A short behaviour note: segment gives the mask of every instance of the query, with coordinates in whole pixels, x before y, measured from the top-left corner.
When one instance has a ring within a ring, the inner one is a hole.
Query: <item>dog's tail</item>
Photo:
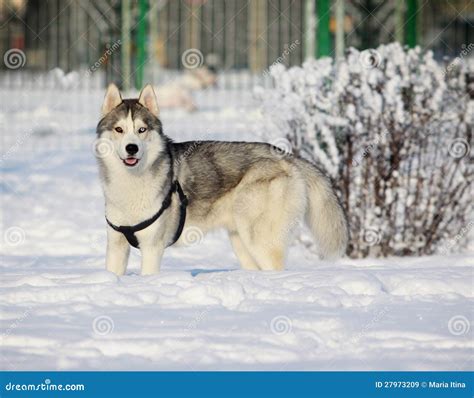
[[[318,244],[322,258],[336,258],[341,256],[345,253],[349,237],[349,233],[348,222],[345,213],[328,177],[314,165],[302,159],[296,158],[296,163],[298,168],[302,174],[306,184],[307,190],[307,208],[305,218],[307,223],[314,235]]]

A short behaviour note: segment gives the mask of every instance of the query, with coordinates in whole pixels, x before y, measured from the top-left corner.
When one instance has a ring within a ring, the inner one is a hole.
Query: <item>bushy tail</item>
[[[318,244],[322,258],[336,258],[341,256],[345,253],[349,237],[348,224],[346,216],[343,209],[329,180],[319,169],[307,161],[300,159],[296,159],[298,169],[302,174],[306,184],[308,201],[306,213],[306,223],[310,228],[314,235]]]

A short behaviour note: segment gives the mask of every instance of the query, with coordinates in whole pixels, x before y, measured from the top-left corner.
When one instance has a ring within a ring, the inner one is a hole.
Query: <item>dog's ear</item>
[[[153,87],[149,84],[147,84],[142,90],[139,97],[139,103],[148,109],[151,113],[157,117],[159,116],[159,110],[156,96]]]
[[[113,83],[108,86],[102,107],[102,116],[104,116],[114,109],[116,107],[122,102],[122,98],[118,87],[114,84]]]

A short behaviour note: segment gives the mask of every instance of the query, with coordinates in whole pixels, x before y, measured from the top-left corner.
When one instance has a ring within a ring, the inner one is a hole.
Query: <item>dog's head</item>
[[[109,166],[119,166],[136,171],[143,170],[150,166],[164,149],[166,141],[163,135],[161,123],[158,117],[159,111],[155,94],[151,85],[146,85],[141,92],[138,99],[123,99],[116,85],[111,84],[107,90],[102,107],[102,117],[97,127],[97,134],[99,138],[105,140],[110,147],[107,156],[99,156],[102,162]]]

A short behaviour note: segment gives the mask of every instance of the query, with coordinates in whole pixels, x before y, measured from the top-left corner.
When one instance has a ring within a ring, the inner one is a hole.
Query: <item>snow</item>
[[[155,370],[162,369],[201,370],[205,369],[344,370],[348,369],[459,370],[472,369],[473,269],[472,253],[443,256],[353,260],[345,258],[333,263],[320,261],[303,243],[297,242],[291,247],[285,272],[252,272],[240,270],[227,238],[220,232],[211,233],[191,247],[166,249],[160,275],[139,277],[139,252],[133,249],[127,275],[119,277],[104,270],[105,230],[102,196],[92,149],[96,119],[103,91],[30,90],[1,90],[9,102],[2,105],[0,119],[4,131],[1,164],[2,225],[3,229],[0,288],[2,348],[2,368],[9,370],[71,369],[84,370]],[[261,117],[249,95],[228,90],[210,89],[196,96],[201,110],[190,115],[182,111],[163,111],[164,130],[176,140],[200,139],[261,140],[254,128]]]

